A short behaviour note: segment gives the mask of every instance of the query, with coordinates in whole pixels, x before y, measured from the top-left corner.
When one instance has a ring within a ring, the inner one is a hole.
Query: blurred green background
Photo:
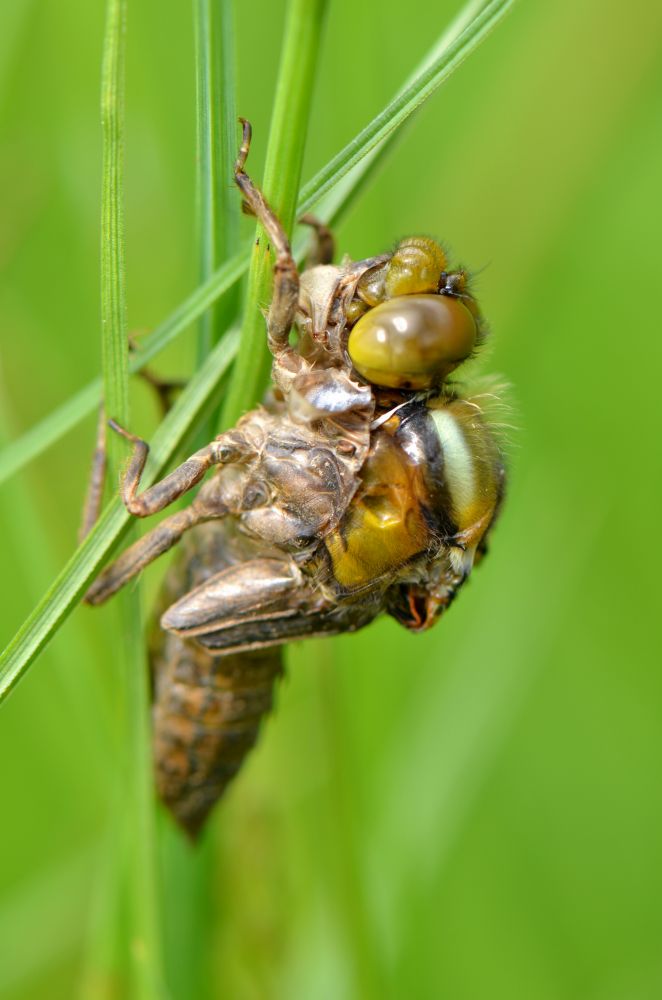
[[[409,232],[435,233],[480,274],[477,291],[494,333],[485,370],[499,372],[514,386],[510,491],[490,555],[438,630],[416,638],[384,620],[358,636],[296,647],[260,746],[214,819],[205,847],[213,876],[204,922],[211,941],[211,995],[235,1000],[377,998],[649,1000],[662,996],[662,772],[658,516],[661,479],[659,401],[661,346],[656,295],[660,279],[662,7],[650,0],[557,0],[553,4],[521,0],[509,18],[430,101],[339,229],[339,248],[357,258],[381,251]],[[10,439],[46,415],[99,371],[100,60],[104,10],[100,1],[13,0],[0,11],[1,434]],[[100,912],[112,809],[117,620],[112,609],[76,611],[0,713],[0,997],[56,1000],[79,996]],[[196,285],[194,61],[190,4],[129,3],[126,162],[126,231],[130,327],[151,328]],[[384,105],[458,7],[447,0],[368,3],[333,0],[329,12],[304,170],[306,180]],[[2,635],[8,641],[74,547],[94,428],[90,419],[2,488]],[[268,129],[284,3],[238,7],[238,106],[256,130],[251,169],[259,179]],[[193,333],[159,359],[159,370],[180,375],[192,369]],[[145,389],[135,387],[135,429],[148,436],[158,416]],[[174,927],[167,952],[176,979],[178,935]],[[162,569],[146,574],[152,594]]]

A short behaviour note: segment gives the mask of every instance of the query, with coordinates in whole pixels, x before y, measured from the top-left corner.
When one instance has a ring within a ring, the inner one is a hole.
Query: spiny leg
[[[299,224],[309,226],[315,231],[305,259],[305,269],[320,265],[327,265],[332,263],[335,255],[335,238],[330,228],[312,213],[305,213],[297,219]],[[255,211],[245,199],[242,203],[242,210],[245,215],[255,218]]]
[[[235,180],[250,210],[262,224],[276,253],[272,299],[267,318],[268,343],[271,353],[276,357],[284,355],[296,356],[289,343],[289,336],[298,303],[299,287],[299,276],[287,236],[279,220],[267,203],[262,193],[253,183],[244,170],[251,139],[251,126],[247,120],[240,118],[243,128],[243,137],[234,171]]]
[[[173,404],[172,396],[177,391],[183,388],[186,384],[186,380],[166,380],[157,375],[145,365],[137,372],[138,376],[152,388],[156,396],[162,416],[166,416]],[[129,335],[129,351],[135,353],[139,351],[139,344],[135,335]]]
[[[305,264],[306,268],[322,265],[332,264],[335,253],[335,239],[332,232],[324,223],[311,213],[306,213],[299,218],[299,223],[309,226],[314,230],[314,238],[308,252]]]
[[[102,572],[88,590],[85,596],[86,603],[94,605],[101,604],[116,592],[150,563],[173,547],[187,530],[196,525],[216,517],[222,516],[223,512],[219,510],[212,511],[209,507],[195,500],[190,506],[164,519],[161,523],[131,546]]]
[[[184,388],[186,384],[186,380],[166,380],[162,379],[146,366],[137,373],[154,391],[163,417],[167,415],[173,404],[173,394]]]
[[[82,519],[78,535],[79,544],[85,539],[99,518],[103,496],[107,462],[105,433],[106,435],[106,422],[104,406],[102,402],[99,407],[97,423],[96,441],[92,459],[89,480],[83,507]]]
[[[99,406],[95,447],[92,458],[89,478],[78,537],[79,543],[85,539],[98,520],[102,505],[107,467],[106,426],[105,408],[102,400]],[[186,384],[184,380],[163,380],[146,367],[137,372],[154,390],[163,416],[168,413],[172,405],[172,395]],[[129,349],[133,351],[137,349],[135,339],[129,336]]]
[[[231,431],[219,437],[192,455],[166,477],[147,489],[141,495],[137,493],[149,452],[149,445],[142,439],[132,434],[111,419],[109,426],[134,445],[134,449],[123,478],[120,491],[123,503],[133,515],[144,517],[157,513],[172,503],[198,483],[212,466],[225,464],[237,460],[241,454],[236,433]]]
[[[231,431],[202,448],[166,477],[138,495],[138,489],[149,451],[148,444],[110,420],[110,426],[135,446],[122,482],[121,491],[122,500],[129,511],[138,516],[145,517],[162,510],[198,483],[212,466],[232,462],[247,456],[241,435]],[[267,320],[269,347],[274,355],[296,355],[288,343],[298,301],[299,277],[286,233],[259,190],[243,170],[251,141],[251,126],[241,118],[243,128],[243,138],[235,166],[235,179],[249,207],[263,225],[276,252],[273,296]],[[175,544],[186,530],[201,521],[224,516],[227,510],[211,509],[196,502],[190,508],[169,518],[128,550],[98,578],[85,597],[91,603],[100,603],[122,586],[146,565]]]
[[[109,425],[134,445],[134,450],[123,478],[120,492],[125,505],[131,513],[144,517],[162,510],[199,482],[210,467],[238,460],[248,453],[238,432],[230,431],[197,452],[166,477],[139,495],[137,491],[150,448],[146,442],[124,430],[113,420]],[[190,506],[168,518],[128,549],[113,563],[102,572],[85,596],[87,603],[97,604],[106,600],[147,565],[177,543],[184,532],[195,525],[211,519],[225,516],[229,510],[218,497],[212,504],[197,498]]]

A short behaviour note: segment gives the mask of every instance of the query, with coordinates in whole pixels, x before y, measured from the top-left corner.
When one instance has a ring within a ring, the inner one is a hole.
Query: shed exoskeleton
[[[120,490],[130,512],[144,517],[162,510],[214,470],[189,506],[165,519],[102,572],[87,594],[88,603],[101,604],[149,563],[183,539],[182,550],[166,580],[160,626],[151,639],[151,656],[155,679],[155,757],[159,792],[185,830],[195,834],[256,739],[260,720],[271,705],[274,682],[281,672],[281,645],[292,640],[358,630],[385,611],[413,632],[429,628],[447,608],[483,551],[504,492],[504,468],[500,447],[477,401],[459,395],[448,376],[483,343],[485,326],[463,270],[450,270],[443,247],[425,236],[402,240],[391,253],[333,266],[331,234],[317,222],[315,264],[299,274],[284,230],[245,170],[251,127],[242,119],[244,132],[234,176],[247,206],[263,224],[275,254],[273,294],[267,318],[267,339],[273,358],[273,388],[265,405],[251,411],[150,489],[138,491],[149,446],[110,421],[134,447]]]

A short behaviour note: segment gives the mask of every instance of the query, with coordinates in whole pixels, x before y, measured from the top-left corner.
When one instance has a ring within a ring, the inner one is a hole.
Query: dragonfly
[[[191,504],[168,516],[103,570],[85,596],[89,604],[102,604],[154,560],[178,544],[180,552],[167,574],[149,647],[154,683],[154,753],[158,793],[182,828],[194,838],[256,742],[262,720],[272,707],[275,684],[283,672],[283,646],[296,640],[358,631],[385,613],[413,633],[425,632],[440,620],[484,553],[504,496],[505,464],[498,433],[480,395],[463,394],[453,373],[478,352],[488,332],[465,268],[451,268],[446,250],[431,237],[403,238],[390,252],[333,265],[334,238],[325,225],[306,215],[315,239],[306,267],[299,272],[284,228],[245,169],[251,141],[251,124],[240,118],[244,131],[233,174],[246,208],[262,224],[274,254],[272,297],[266,318],[267,343],[272,356],[272,385],[266,400],[148,489],[139,490],[149,444],[111,420],[109,425],[133,447],[119,490],[128,511],[141,518],[159,513],[202,482]]]

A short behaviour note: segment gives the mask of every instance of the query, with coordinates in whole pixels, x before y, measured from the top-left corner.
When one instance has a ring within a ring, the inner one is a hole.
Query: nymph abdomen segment
[[[215,657],[202,647],[173,635],[167,635],[160,656],[155,658],[154,750],[157,788],[160,796],[179,822],[190,835],[195,836],[212,808],[241,766],[247,754],[256,743],[262,717],[272,709],[274,684],[282,672],[280,647],[239,654]]]

